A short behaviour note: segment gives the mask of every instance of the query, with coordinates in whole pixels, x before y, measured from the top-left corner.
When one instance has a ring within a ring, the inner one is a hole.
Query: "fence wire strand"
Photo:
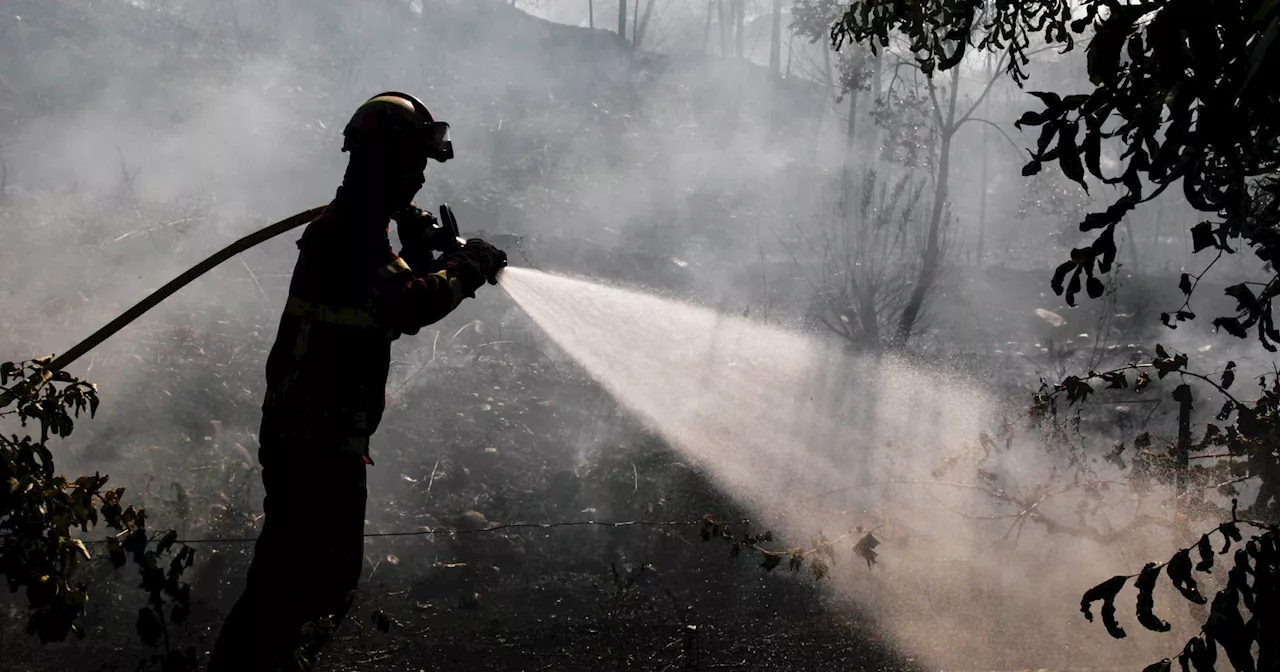
[[[566,527],[583,527],[588,526],[618,528],[638,526],[657,527],[672,527],[695,526],[709,524],[704,518],[692,521],[652,521],[644,520],[622,521],[568,521],[549,523],[508,523],[479,528],[431,528],[411,531],[369,532],[363,534],[363,538],[379,538],[490,533],[516,529],[550,529]],[[224,544],[249,543],[257,541],[259,537],[218,537],[187,539],[178,538],[172,543],[189,545],[196,544]],[[734,524],[749,524],[751,520],[744,519],[733,521],[716,521],[720,526],[727,522]],[[103,544],[107,540],[92,540],[84,543]],[[148,543],[159,541],[160,537],[151,538]]]

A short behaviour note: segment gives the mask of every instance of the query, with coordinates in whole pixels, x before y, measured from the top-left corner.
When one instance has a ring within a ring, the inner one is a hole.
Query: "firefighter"
[[[423,183],[427,159],[443,162],[454,156],[446,123],[435,120],[422,102],[407,94],[388,91],[361,104],[344,130],[343,151],[350,153],[347,171],[332,203],[304,229],[277,337],[266,363],[267,388],[259,437],[265,495],[265,519],[243,593],[224,623],[208,669],[239,672],[306,669],[326,636],[347,612],[362,569],[369,439],[383,416],[392,340],[442,319],[486,283],[494,284],[507,254],[478,238],[433,255],[432,218],[410,204]],[[389,241],[389,220],[395,219],[403,249],[396,255]]]

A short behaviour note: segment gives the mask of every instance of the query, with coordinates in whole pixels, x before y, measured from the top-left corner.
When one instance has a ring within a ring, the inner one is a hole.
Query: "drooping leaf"
[[[1227,587],[1217,593],[1210,608],[1210,614],[1204,625],[1204,633],[1209,640],[1206,647],[1214,649],[1214,642],[1223,647],[1233,668],[1238,672],[1255,672],[1254,660],[1251,652],[1253,637],[1246,625],[1239,608],[1237,587],[1229,583]]]
[[[1115,604],[1116,597],[1130,577],[1122,575],[1118,575],[1092,588],[1083,595],[1081,602],[1081,611],[1089,622],[1094,620],[1091,608],[1093,602],[1102,601],[1101,615],[1104,625],[1111,636],[1118,639],[1126,636],[1125,632],[1119,625],[1115,618],[1116,609]]]
[[[1199,637],[1192,637],[1186,644],[1180,657],[1183,661],[1183,668],[1186,669],[1188,661],[1193,666],[1196,672],[1215,672],[1216,654],[1216,646],[1211,642]]]
[[[1139,590],[1136,613],[1140,624],[1150,630],[1158,632],[1168,632],[1171,628],[1170,624],[1162,620],[1154,614],[1154,589],[1162,568],[1158,563],[1152,562],[1146,564],[1135,581],[1135,587]]]
[[[1061,295],[1064,290],[1064,283],[1068,272],[1077,267],[1075,261],[1067,261],[1059,265],[1055,270],[1051,283],[1052,288],[1057,295]]]
[[[1215,556],[1209,536],[1206,534],[1201,536],[1197,544],[1197,548],[1200,558],[1200,562],[1196,564],[1195,570],[1207,573],[1211,572],[1214,565]]]
[[[1093,276],[1087,277],[1086,286],[1086,291],[1089,297],[1095,299],[1101,297],[1104,292],[1104,285],[1101,280]]]
[[[1242,536],[1236,523],[1227,523],[1220,526],[1218,530],[1222,532],[1224,539],[1224,544],[1219,553],[1224,555],[1230,551],[1232,545],[1232,541],[1238,542],[1242,540]]]
[[[1166,567],[1166,573],[1172,583],[1186,599],[1197,604],[1205,604],[1209,601],[1199,592],[1197,583],[1192,575],[1192,565],[1188,548],[1184,549],[1172,557]]]
[[[1081,288],[1081,283],[1082,269],[1078,269],[1073,273],[1066,290],[1065,297],[1067,304],[1072,307],[1075,307],[1075,297],[1079,292]]]
[[[1079,124],[1075,122],[1067,122],[1063,121],[1059,132],[1058,155],[1058,162],[1065,176],[1082,187],[1087,193],[1088,187],[1084,179],[1084,169],[1076,139],[1079,132]]]

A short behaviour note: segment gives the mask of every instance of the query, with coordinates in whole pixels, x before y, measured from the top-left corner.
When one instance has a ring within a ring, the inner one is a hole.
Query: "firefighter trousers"
[[[344,617],[358,583],[363,564],[363,535],[367,495],[366,466],[360,455],[296,440],[263,437],[259,458],[263,468],[265,518],[248,574],[245,590],[226,619],[210,660],[209,672],[269,672],[307,670],[326,637],[326,618],[333,627]]]

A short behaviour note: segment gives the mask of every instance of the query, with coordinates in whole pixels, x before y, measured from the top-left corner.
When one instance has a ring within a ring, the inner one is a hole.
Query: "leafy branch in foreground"
[[[1228,362],[1222,371],[1211,376],[1189,370],[1189,357],[1184,353],[1171,354],[1162,346],[1157,345],[1155,356],[1150,363],[1135,363],[1104,372],[1090,371],[1086,376],[1070,376],[1057,383],[1044,382],[1034,397],[1031,412],[1033,417],[1056,413],[1057,398],[1064,395],[1071,405],[1083,402],[1095,392],[1093,384],[1102,383],[1109,390],[1132,389],[1140,394],[1153,384],[1152,371],[1157,381],[1173,375],[1207,385],[1225,399],[1213,420],[1224,423],[1236,418],[1232,424],[1206,423],[1204,433],[1185,447],[1187,460],[1216,459],[1210,466],[1192,466],[1169,463],[1163,471],[1172,478],[1190,478],[1212,485],[1224,495],[1236,495],[1235,484],[1256,479],[1259,483],[1258,493],[1248,511],[1249,515],[1269,520],[1280,518],[1280,456],[1274,448],[1280,441],[1280,375],[1259,376],[1260,396],[1250,404],[1230,392],[1236,377],[1236,362]],[[1190,407],[1192,396],[1191,385],[1183,381],[1170,393],[1173,399]],[[1140,450],[1146,450],[1151,444],[1149,435],[1142,435],[1134,444]],[[1108,459],[1116,460],[1121,456],[1113,454]],[[1130,374],[1136,374],[1131,384]]]
[[[81,579],[81,569],[93,557],[84,539],[72,532],[86,533],[100,522],[115,532],[106,538],[108,559],[116,569],[123,567],[131,557],[139,569],[148,601],[139,611],[135,627],[144,641],[153,647],[164,640],[168,663],[176,656],[193,659],[194,651],[173,653],[166,623],[181,623],[190,611],[189,587],[179,579],[194,560],[194,550],[184,545],[175,549],[177,534],[171,530],[154,540],[148,536],[145,510],[123,505],[124,488],[105,489],[109,477],[99,474],[72,479],[56,474],[53,456],[48,444],[51,437],[69,437],[81,412],[94,416],[99,404],[96,387],[63,371],[48,370],[49,357],[18,363],[0,362],[0,393],[8,393],[17,405],[0,413],[0,417],[15,417],[23,428],[38,421],[39,436],[0,435],[0,572],[12,593],[25,588],[28,602],[28,631],[43,642],[62,641],[71,633],[82,634],[76,623],[90,597],[89,587]]]
[[[828,577],[836,559],[835,548],[840,542],[850,538],[853,534],[847,533],[834,539],[827,539],[821,532],[810,548],[798,547],[783,551],[766,549],[760,544],[771,542],[775,539],[769,530],[756,535],[748,532],[736,535],[727,524],[709,513],[704,518],[701,536],[704,541],[709,541],[713,538],[723,539],[730,544],[729,557],[733,559],[740,557],[744,548],[760,555],[762,561],[760,567],[767,571],[772,571],[786,559],[790,570],[796,572],[803,568],[806,559],[811,558],[809,565],[814,577],[819,580]],[[875,564],[878,555],[875,550],[881,543],[870,531],[865,532],[860,527],[855,531],[862,536],[853,546],[853,551],[866,562],[869,569]]]
[[[1115,576],[1087,591],[1081,599],[1081,611],[1088,620],[1093,621],[1092,605],[1102,601],[1101,620],[1111,637],[1122,638],[1127,635],[1116,618],[1116,596],[1131,579],[1137,589],[1136,616],[1142,626],[1155,632],[1168,632],[1172,626],[1154,613],[1154,589],[1162,572],[1185,599],[1200,606],[1210,601],[1201,593],[1193,572],[1212,573],[1216,555],[1226,555],[1236,545],[1225,586],[1213,598],[1208,615],[1198,635],[1189,639],[1179,654],[1148,666],[1144,672],[1170,672],[1175,658],[1185,671],[1192,665],[1197,672],[1213,670],[1219,645],[1224,650],[1232,667],[1238,671],[1273,670],[1280,666],[1280,640],[1274,636],[1280,629],[1280,527],[1252,521],[1233,519],[1202,535],[1196,544],[1180,550],[1164,563],[1149,563],[1137,574]],[[1263,530],[1245,542],[1240,527],[1247,526]],[[1215,550],[1213,535],[1221,535],[1222,547]],[[1200,560],[1193,565],[1192,551]]]

